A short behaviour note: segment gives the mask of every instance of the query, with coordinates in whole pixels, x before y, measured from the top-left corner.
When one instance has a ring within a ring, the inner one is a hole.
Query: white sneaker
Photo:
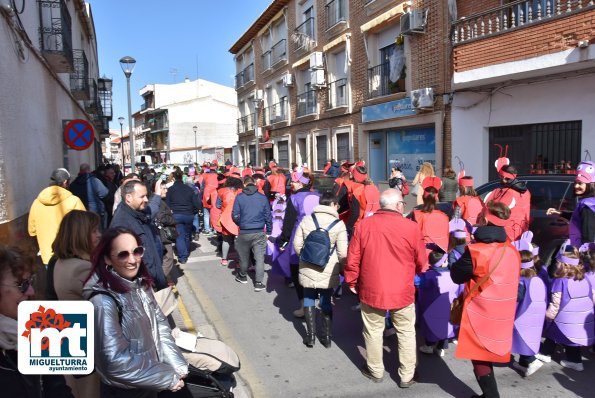
[[[543,362],[539,361],[541,360],[536,359],[536,360],[529,364],[529,366],[527,367],[525,376],[528,377],[535,373],[535,372],[543,366]]]
[[[512,363],[512,367],[516,370],[520,372],[522,376],[526,377],[527,369],[529,368],[519,365],[521,364],[515,361]],[[537,360],[534,362],[538,362]],[[541,363],[540,360],[539,362]]]
[[[452,344],[457,345],[458,343],[458,339],[454,338],[456,339],[454,339],[450,342],[452,342]]]
[[[584,367],[582,363],[577,363],[565,360],[561,360],[560,363],[563,367],[571,369],[578,371],[583,371],[584,369]]]
[[[539,360],[544,363],[550,363],[551,361],[551,356],[545,355],[540,353],[536,353],[538,354],[535,354],[535,358]]]
[[[440,357],[444,357],[445,355],[445,350],[443,349],[436,349],[436,352],[435,350],[436,355]]]
[[[434,352],[434,348],[433,346],[423,345],[419,347],[419,351],[426,354],[433,354]]]

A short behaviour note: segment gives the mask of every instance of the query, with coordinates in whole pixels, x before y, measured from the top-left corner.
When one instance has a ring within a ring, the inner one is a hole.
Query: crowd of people
[[[235,280],[244,285],[252,278],[255,293],[266,289],[265,264],[295,290],[298,306],[292,315],[305,321],[303,344],[312,348],[318,338],[323,347],[331,347],[334,298],[341,296],[343,284],[359,298],[366,354],[362,375],[375,382],[384,381],[383,336],[397,334],[400,388],[408,388],[416,383],[417,353],[444,356],[449,343],[456,344],[456,358],[470,359],[484,398],[499,396],[492,363],[509,363],[526,378],[550,360],[557,345],[563,346],[566,356],[560,365],[575,371],[583,371],[581,348],[595,344],[595,163],[583,160],[578,167],[574,189],[578,202],[572,214],[550,209],[547,214],[570,219],[570,237],[552,259],[541,259],[529,227],[531,194],[507,159],[501,157],[496,164],[502,185],[481,199],[475,191],[473,178],[446,166],[440,179],[429,162],[423,164],[410,185],[399,168],[392,167],[388,188],[381,193],[369,176],[365,162],[329,161],[323,173],[335,180],[332,189],[318,190],[315,174],[304,163],[285,170],[272,161],[264,167],[236,167],[228,161],[222,166],[215,161],[183,168],[143,169],[125,176],[114,166],[103,166],[92,172],[85,163],[71,185],[69,171],[59,168],[52,173],[50,186],[42,191],[31,207],[28,233],[36,238],[48,276],[44,294],[47,299],[92,301],[95,307],[97,372],[82,378],[20,376],[16,384],[16,305],[33,296],[33,257],[17,248],[0,246],[0,376],[19,397],[42,390],[68,396],[66,382],[75,397],[151,397],[164,390],[181,391],[189,368],[172,338],[170,327],[153,293],[173,285],[172,270],[185,265],[200,233],[217,243],[222,266],[233,268]],[[437,208],[440,201],[452,202],[452,217]],[[407,210],[404,196],[415,195],[418,207]],[[424,344],[417,346],[416,332],[422,334]],[[317,319],[321,319],[322,333],[317,333]]]

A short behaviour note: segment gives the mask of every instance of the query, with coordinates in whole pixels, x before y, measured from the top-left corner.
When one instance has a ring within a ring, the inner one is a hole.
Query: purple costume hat
[[[527,231],[522,234],[520,239],[516,241],[512,242],[512,243],[518,251],[527,251],[531,252],[533,256],[537,255],[538,247],[534,247],[531,242],[533,238],[533,234],[531,231]],[[534,266],[534,260],[529,261],[521,263],[521,268],[524,269],[530,268]]]
[[[579,252],[582,253],[588,252],[591,251],[595,251],[595,242],[590,242],[582,244],[579,248]]]
[[[449,233],[455,238],[466,239],[468,234],[469,226],[466,221],[460,218],[453,218],[449,223]]]
[[[310,180],[306,177],[303,174],[303,168],[302,166],[298,166],[295,171],[291,173],[291,181],[294,182],[299,182],[305,185],[309,184]]]
[[[595,182],[595,162],[591,161],[583,160],[585,161],[581,161],[577,167],[577,174],[576,181],[583,183],[591,183]]]
[[[572,251],[572,249],[569,250],[568,248],[574,248],[570,243],[570,239],[567,239],[562,245],[556,256],[556,259],[558,262],[570,265],[575,266],[579,265],[580,261],[578,258],[570,258],[564,255],[565,252]]]

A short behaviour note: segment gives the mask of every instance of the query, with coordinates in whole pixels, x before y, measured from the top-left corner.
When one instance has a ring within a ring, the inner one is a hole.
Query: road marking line
[[[238,344],[233,337],[233,335],[227,326],[222,316],[208,295],[203,289],[199,282],[194,279],[189,273],[185,273],[184,276],[190,286],[208,319],[212,324],[218,334],[220,339],[231,347],[242,360],[240,372],[245,385],[251,393],[252,397],[267,397],[266,392],[263,388],[264,384],[259,378],[257,373],[250,363]],[[250,383],[245,381],[250,379]]]
[[[196,329],[193,324],[192,320],[188,311],[178,291],[177,299],[178,301],[178,309],[182,318],[183,322],[188,333],[196,333]]]

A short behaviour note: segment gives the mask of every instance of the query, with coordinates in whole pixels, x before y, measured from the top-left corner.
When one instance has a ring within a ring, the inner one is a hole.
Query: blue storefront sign
[[[410,98],[404,98],[404,99],[392,101],[375,105],[363,107],[362,110],[362,121],[363,123],[406,116],[416,115],[416,111],[412,107]]]

